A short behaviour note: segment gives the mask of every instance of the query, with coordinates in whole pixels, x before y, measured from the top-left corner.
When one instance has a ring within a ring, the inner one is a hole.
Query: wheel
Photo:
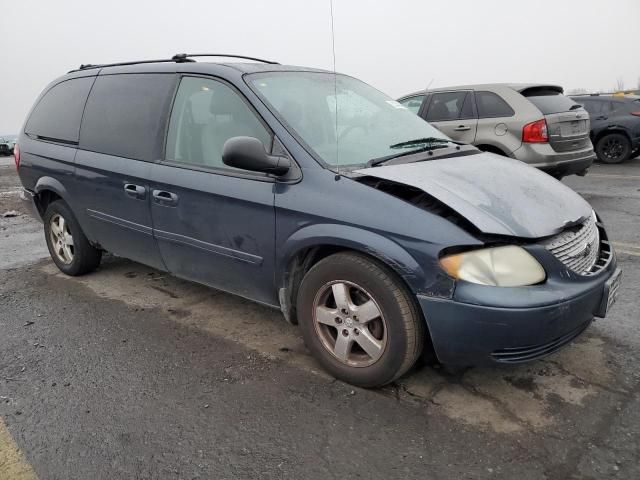
[[[629,140],[624,134],[613,133],[604,136],[597,142],[596,149],[596,153],[599,160],[608,164],[615,164],[623,162],[629,158],[631,153],[631,145]]]
[[[91,245],[81,229],[79,224],[67,204],[61,200],[57,200],[49,205],[44,216],[44,226],[46,242],[53,261],[62,272],[71,276],[81,275],[95,270],[100,264],[102,252]]]
[[[314,265],[305,276],[299,289],[297,301],[298,319],[306,345],[324,368],[337,378],[357,386],[366,387],[382,386],[395,380],[411,368],[422,351],[425,338],[425,325],[413,297],[398,277],[383,264],[364,255],[352,252],[333,254]]]

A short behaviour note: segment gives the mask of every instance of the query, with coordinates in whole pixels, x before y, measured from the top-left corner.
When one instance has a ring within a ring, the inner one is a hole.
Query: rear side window
[[[477,91],[475,95],[479,118],[511,117],[515,114],[514,110],[499,96],[493,92],[483,91]]]
[[[556,90],[540,88],[530,88],[520,92],[524,96],[540,110],[543,115],[565,112],[576,108],[577,103]]]
[[[124,74],[98,76],[86,106],[80,137],[80,148],[101,153],[140,160],[149,161],[160,158],[164,128],[166,124],[166,115],[171,99],[175,78],[174,74]]]
[[[404,106],[408,109],[414,114],[418,114],[420,108],[424,99],[424,95],[416,95],[418,96],[413,96],[399,101],[400,104]]]
[[[460,118],[463,111],[463,104],[468,92],[462,91],[457,92],[450,92],[434,93],[430,103],[426,118],[427,121],[440,121],[455,120]]]
[[[79,138],[80,123],[87,98],[95,77],[86,77],[67,80],[57,84],[46,92],[35,107],[26,124],[25,133],[37,136],[46,139],[68,143],[77,143]]]

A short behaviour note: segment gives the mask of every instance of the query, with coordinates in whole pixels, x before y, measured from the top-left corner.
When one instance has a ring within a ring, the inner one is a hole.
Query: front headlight
[[[545,280],[546,274],[543,268],[537,260],[524,249],[518,246],[503,246],[482,249],[446,256],[440,259],[440,264],[449,275],[457,279],[484,285],[512,287],[537,284]]]

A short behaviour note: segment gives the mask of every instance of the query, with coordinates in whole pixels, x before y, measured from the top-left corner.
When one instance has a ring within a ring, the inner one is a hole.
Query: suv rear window
[[[573,106],[575,110],[576,103],[572,99],[553,89],[535,88],[530,88],[520,92],[520,93],[530,101],[545,115],[569,111]]]
[[[44,94],[33,110],[26,124],[25,133],[51,140],[74,144],[78,142],[81,118],[87,98],[95,77],[84,77],[64,81],[55,85]]]
[[[100,153],[129,158],[148,161],[160,158],[163,133],[175,78],[174,74],[121,74],[98,76],[86,106],[80,137],[80,148]]]

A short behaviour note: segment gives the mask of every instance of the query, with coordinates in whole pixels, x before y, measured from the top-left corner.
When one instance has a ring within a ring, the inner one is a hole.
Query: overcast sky
[[[640,0],[396,0],[390,1],[334,0],[336,70],[356,76],[395,97],[426,87],[433,80],[432,87],[481,82],[552,82],[570,89],[611,90],[620,76],[628,88],[637,86],[640,74]],[[106,0],[98,2],[90,0],[0,0],[3,5],[0,21],[0,133],[16,133],[36,96],[50,80],[81,64],[168,57],[179,52],[234,53],[271,59],[288,64],[332,68],[331,30],[329,0],[184,0],[180,1]]]

